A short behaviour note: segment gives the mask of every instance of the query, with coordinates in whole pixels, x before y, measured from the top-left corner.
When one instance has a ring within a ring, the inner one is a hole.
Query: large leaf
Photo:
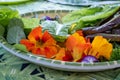
[[[89,7],[87,8],[83,8],[79,10],[76,10],[68,14],[62,18],[62,21],[65,23],[70,23],[68,22],[74,23],[72,22],[77,22],[81,17],[89,15],[92,15],[98,12],[102,11],[102,7]]]
[[[18,42],[23,38],[25,38],[24,28],[23,30],[24,25],[22,21],[23,20],[21,20],[17,18],[13,18],[13,20],[12,18],[8,26],[7,39],[8,43],[12,44],[16,43],[20,43]]]
[[[42,26],[43,31],[47,30],[51,33],[49,34],[52,34],[57,41],[64,42],[64,39],[65,41],[67,34],[68,36],[68,28],[70,27],[62,24],[60,24],[56,21],[51,21],[47,20],[47,21],[42,22],[41,26]]]

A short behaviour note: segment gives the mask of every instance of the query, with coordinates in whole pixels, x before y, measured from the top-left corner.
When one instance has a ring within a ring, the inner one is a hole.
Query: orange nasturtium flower
[[[48,58],[52,58],[53,57],[57,54],[59,46],[55,44],[57,43],[56,42],[53,38],[48,32],[49,31],[44,31],[46,32],[42,33],[42,28],[39,26],[35,28],[29,33],[28,38],[29,39],[22,39],[20,42],[20,43],[25,45],[28,50],[29,51],[30,51],[35,54],[44,56]]]
[[[78,31],[74,33],[68,37],[65,43],[65,48],[60,48],[58,44],[57,46],[57,43],[49,33],[50,32],[46,31],[43,34],[42,31],[42,27],[39,26],[35,28],[30,32],[29,36],[28,34],[28,39],[22,39],[20,42],[20,43],[25,45],[28,50],[29,51],[35,54],[44,56],[48,58],[52,58],[56,60],[70,61],[74,61],[75,62],[80,61],[82,60],[84,56],[89,55],[91,55],[97,58],[100,58],[98,57],[102,56],[109,60],[110,58],[110,54],[111,56],[112,50],[113,48],[111,43],[109,43],[106,39],[101,36],[96,36],[92,42],[91,44],[90,41],[91,40],[84,38],[84,37],[82,33],[82,31]]]
[[[66,59],[64,60],[68,59],[68,61],[72,59],[74,60],[71,61],[80,61],[84,56],[91,55],[99,59],[100,57],[101,56],[102,56],[109,60],[112,52],[113,46],[112,48],[112,44],[107,41],[107,39],[106,39],[101,36],[96,36],[92,42],[91,44],[90,41],[85,39],[81,34],[76,32],[76,33],[73,34],[69,36],[66,42],[66,46],[67,52],[70,52],[65,54],[67,55],[63,58],[63,60]],[[72,55],[72,58],[71,57]]]
[[[91,45],[89,41],[87,40],[82,36],[78,33],[77,32],[68,37],[67,41],[66,42],[66,46],[67,50],[70,52],[70,56],[71,54],[73,58],[73,62],[74,60],[75,62],[81,59],[82,59],[83,55],[85,55],[85,53],[89,51],[91,47]]]
[[[57,54],[56,55],[54,59],[57,60],[63,60],[63,58],[65,55],[65,48],[61,48]]]

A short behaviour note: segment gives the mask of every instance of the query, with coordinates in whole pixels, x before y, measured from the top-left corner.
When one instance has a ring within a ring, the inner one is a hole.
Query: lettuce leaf
[[[7,26],[10,20],[11,19],[15,17],[19,17],[19,12],[16,10],[11,9],[7,7],[3,8],[0,8],[0,24],[5,27],[6,26]]]
[[[24,38],[25,40],[26,37],[24,31],[24,25],[21,19],[17,18],[12,18],[10,21],[9,25],[8,26],[7,38],[6,38],[8,42],[8,43],[12,44],[16,44],[14,43],[18,44],[20,40]]]
[[[50,34],[52,34],[55,39],[60,42],[64,42],[67,37],[68,33],[68,28],[70,27],[59,23],[56,21],[50,21],[48,20],[41,23],[41,24],[43,32],[46,30],[48,30]]]
[[[98,12],[102,11],[102,7],[90,7],[86,8],[82,8],[78,10],[73,11],[69,13],[62,18],[62,22],[65,23],[74,23],[79,21],[79,19],[85,16],[92,15]]]
[[[19,50],[26,52],[28,52],[28,51],[25,45],[21,44],[16,44],[12,46]]]
[[[72,12],[62,18],[62,21],[65,23],[74,24],[72,23],[78,24],[73,28],[72,26],[71,30],[70,28],[71,32],[75,32],[75,31],[80,29],[84,27],[98,26],[99,23],[103,20],[110,17],[111,16],[117,12],[120,8],[119,6],[110,6],[106,5],[108,6],[101,6],[91,7],[85,8],[75,11]]]
[[[26,35],[28,35],[32,29],[38,26],[39,24],[40,19],[38,18],[21,18],[24,24],[24,30]]]
[[[114,47],[114,48],[111,55],[110,59],[111,61],[116,60],[120,60],[120,45],[117,43],[113,43]]]
[[[5,30],[5,29],[1,24],[0,26],[0,36],[4,36]]]

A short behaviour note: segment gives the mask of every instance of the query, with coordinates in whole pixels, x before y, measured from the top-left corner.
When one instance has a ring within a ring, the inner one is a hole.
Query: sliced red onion
[[[98,62],[98,59],[96,57],[89,55],[88,55],[84,57],[81,62],[86,63],[91,63]]]

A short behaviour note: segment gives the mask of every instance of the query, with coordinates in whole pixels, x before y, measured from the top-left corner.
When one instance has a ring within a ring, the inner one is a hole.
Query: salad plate
[[[17,49],[11,45],[2,37],[0,37],[0,46],[1,46],[6,50],[10,52],[12,54],[18,57],[28,61],[36,64],[42,66],[54,69],[66,71],[79,72],[88,72],[101,71],[105,70],[112,69],[120,67],[120,60],[109,61],[101,62],[90,63],[74,62],[70,62],[57,60],[49,59],[39,56],[37,56],[29,52],[24,52],[20,50]],[[40,11],[28,13],[21,14],[22,17],[27,18],[33,18],[31,17],[37,18],[41,18],[41,17],[46,15],[49,16],[54,16],[58,14],[62,17],[63,16],[72,11],[70,10],[48,10],[44,11]]]
[[[31,0],[0,0],[0,4],[16,4],[26,2]]]
[[[103,0],[105,1],[101,0],[47,0],[54,3],[64,4],[71,5],[84,6],[97,5],[111,4],[119,4],[120,2],[120,1],[115,0],[117,1],[114,1],[110,0],[112,1],[108,0]]]

